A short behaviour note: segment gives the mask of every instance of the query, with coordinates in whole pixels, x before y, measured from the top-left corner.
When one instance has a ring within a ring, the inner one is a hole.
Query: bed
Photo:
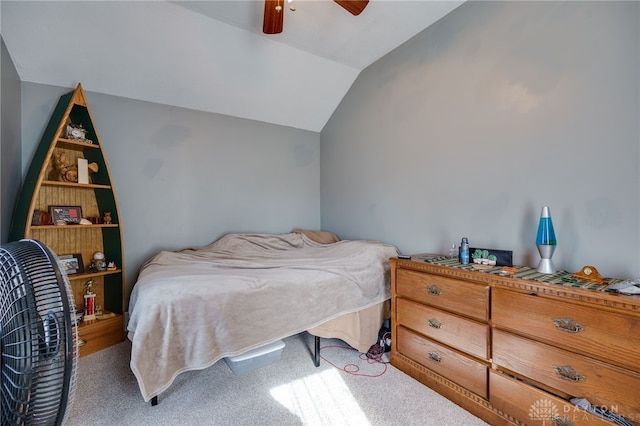
[[[144,400],[157,404],[157,396],[168,388],[179,374],[186,371],[206,368],[223,358],[237,355],[304,331],[320,337],[339,338],[361,352],[366,352],[377,340],[378,331],[388,314],[388,302],[390,298],[389,258],[397,256],[397,248],[376,241],[340,240],[331,233],[302,230],[284,234],[227,234],[205,247],[160,252],[144,264],[132,291],[129,307],[128,337],[132,343],[130,366],[137,379]],[[319,341],[316,337],[316,364]]]

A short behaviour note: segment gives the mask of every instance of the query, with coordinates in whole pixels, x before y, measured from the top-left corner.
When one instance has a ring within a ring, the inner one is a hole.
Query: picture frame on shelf
[[[50,214],[48,211],[36,209],[34,211],[32,215],[32,219],[31,224],[33,226],[38,226],[49,225],[52,223]]]
[[[79,224],[82,218],[82,208],[79,206],[49,206],[49,210],[51,218],[52,223],[57,225],[62,223],[67,224]]]
[[[78,274],[84,272],[84,264],[82,259],[82,255],[78,253],[79,254],[74,254],[62,255],[58,256],[58,260],[59,259],[64,271],[68,275]]]

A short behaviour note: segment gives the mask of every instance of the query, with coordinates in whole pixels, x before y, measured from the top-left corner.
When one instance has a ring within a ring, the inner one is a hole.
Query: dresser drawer
[[[421,304],[404,299],[398,298],[396,304],[398,324],[407,327],[433,339],[454,347],[477,357],[484,359],[488,359],[488,325],[484,324],[449,313],[430,306]]]
[[[489,303],[489,286],[459,280],[425,273],[402,269],[398,269],[396,277],[397,295],[447,310],[453,311],[483,321],[488,321]]]
[[[542,343],[530,340],[499,330],[493,330],[493,363],[522,377],[526,377],[571,396],[585,398],[593,404],[609,407],[616,406],[619,413],[628,418],[640,418],[640,374],[614,366]]]
[[[487,391],[488,371],[488,366],[471,358],[428,339],[403,327],[397,326],[398,334],[395,336],[397,351],[444,377],[456,383],[483,398],[488,399]]]
[[[492,370],[489,376],[490,402],[492,406],[503,412],[507,413],[521,422],[528,425],[565,426],[569,425],[580,426],[611,426],[611,423],[578,408],[568,401],[558,398],[543,391],[507,376],[499,372]]]
[[[499,289],[494,289],[492,296],[492,322],[497,327],[536,337],[555,345],[595,357],[608,363],[619,365],[640,372],[638,361],[640,357],[640,317],[629,316],[595,309],[571,303]]]

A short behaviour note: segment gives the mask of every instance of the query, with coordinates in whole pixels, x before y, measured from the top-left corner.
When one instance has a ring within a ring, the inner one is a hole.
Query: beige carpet
[[[314,339],[305,332],[284,340],[286,345],[280,361],[241,376],[235,375],[223,360],[204,370],[188,372],[179,376],[170,388],[159,397],[159,404],[154,407],[143,401],[136,380],[129,367],[130,345],[128,341],[80,359],[78,382],[75,399],[67,420],[66,425],[334,425],[486,425],[482,421],[388,364],[370,363],[362,359],[357,351],[342,348],[345,344],[338,340],[321,339],[322,355],[326,358],[318,369],[314,366],[311,355]]]

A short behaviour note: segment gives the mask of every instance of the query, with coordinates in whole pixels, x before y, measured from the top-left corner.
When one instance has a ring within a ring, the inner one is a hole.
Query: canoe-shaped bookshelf
[[[45,129],[25,178],[12,221],[10,239],[32,238],[41,241],[62,258],[69,258],[83,264],[67,271],[73,290],[76,309],[83,310],[87,283],[91,282],[91,292],[95,294],[95,308],[100,307],[97,318],[81,322],[78,326],[81,356],[95,352],[124,340],[124,277],[122,231],[117,201],[104,151],[81,85],[79,83],[75,90],[61,96]],[[111,265],[107,270],[101,262],[93,265],[92,260],[96,252],[105,254],[105,263]]]

